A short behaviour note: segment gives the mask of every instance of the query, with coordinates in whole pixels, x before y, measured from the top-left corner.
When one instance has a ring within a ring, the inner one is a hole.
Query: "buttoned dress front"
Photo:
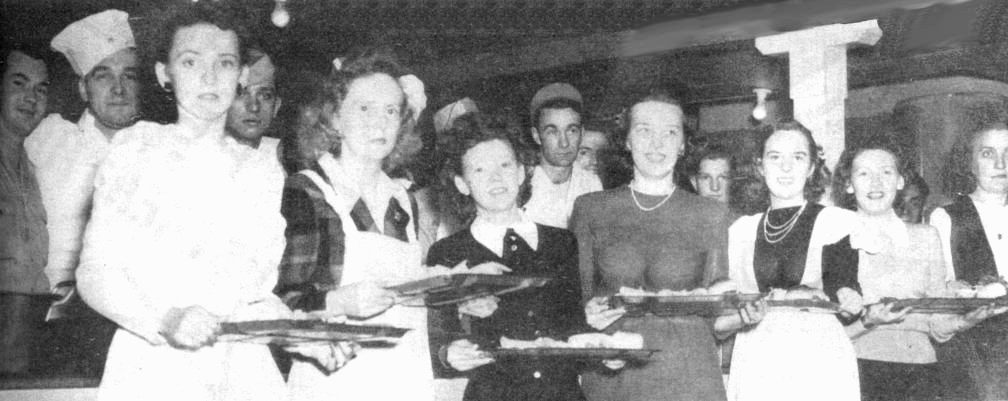
[[[286,400],[287,390],[266,345],[219,343],[192,351],[170,347],[160,333],[162,317],[172,308],[199,306],[227,321],[289,317],[289,310],[271,293],[277,279],[277,266],[284,247],[284,221],[279,213],[279,189],[284,177],[271,174],[259,153],[220,134],[198,134],[178,125],[151,125],[129,128],[114,140],[112,149],[97,173],[93,215],[86,231],[80,269],[77,275],[80,294],[95,310],[121,325],[112,342],[97,399],[103,400]]]

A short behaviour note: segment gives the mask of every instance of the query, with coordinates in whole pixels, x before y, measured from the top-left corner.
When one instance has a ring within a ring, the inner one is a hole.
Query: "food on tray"
[[[946,284],[947,292],[949,296],[957,298],[996,298],[1008,295],[1008,288],[1003,281],[991,281],[985,284],[973,286],[962,281],[953,281]]]
[[[513,339],[506,337],[502,337],[500,341],[500,345],[502,349],[521,349],[544,348],[595,348],[618,349],[643,349],[643,338],[640,334],[624,332],[617,332],[611,335],[603,333],[588,333],[573,335],[567,341],[563,341],[545,337],[538,338],[530,341]]]
[[[546,337],[541,337],[530,341],[513,339],[506,337],[502,337],[500,340],[500,344],[501,348],[510,349],[548,348],[573,348],[574,346],[562,341]]]
[[[567,342],[577,347],[586,348],[608,348],[631,349],[642,349],[644,345],[642,334],[618,331],[611,335],[600,333],[587,333],[574,335],[569,337]]]

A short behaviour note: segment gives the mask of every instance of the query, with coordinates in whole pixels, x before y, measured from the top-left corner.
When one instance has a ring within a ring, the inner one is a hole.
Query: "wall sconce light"
[[[275,7],[271,15],[271,20],[274,25],[280,28],[283,28],[289,24],[291,16],[286,8],[286,2],[289,0],[275,0]]]
[[[768,113],[766,105],[766,98],[772,91],[771,89],[761,88],[757,88],[753,90],[757,97],[757,101],[755,106],[752,111],[752,116],[755,120],[760,121],[766,118]]]

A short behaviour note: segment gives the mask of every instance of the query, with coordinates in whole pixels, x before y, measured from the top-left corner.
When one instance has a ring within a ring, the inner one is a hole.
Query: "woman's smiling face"
[[[505,212],[517,207],[517,203],[520,187],[524,179],[524,167],[518,163],[515,153],[510,145],[501,140],[496,139],[479,143],[467,151],[462,158],[463,175],[455,177],[455,184],[459,191],[472,197],[481,212]]]
[[[760,165],[760,170],[763,175],[772,198],[783,201],[793,201],[804,197],[804,189],[806,182],[811,176],[814,170],[812,157],[809,153],[809,144],[804,135],[800,131],[787,130],[774,132],[766,141]]]
[[[627,140],[627,145],[632,154],[636,175],[654,179],[669,177],[673,171],[679,155],[684,149],[684,134],[682,109],[678,106],[663,101],[646,101],[636,104],[631,108],[629,118],[630,128]]]
[[[878,149],[869,149],[859,153],[852,161],[851,178],[847,192],[855,194],[858,210],[869,215],[882,215],[890,212],[894,201],[904,185],[904,180],[899,171],[896,157],[887,151]]]

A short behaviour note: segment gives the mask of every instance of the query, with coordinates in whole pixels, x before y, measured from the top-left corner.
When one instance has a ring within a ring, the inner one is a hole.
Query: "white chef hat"
[[[453,122],[459,117],[466,114],[479,111],[473,100],[467,97],[447,105],[438,110],[433,117],[435,132],[442,133],[450,129]]]
[[[275,83],[275,76],[276,68],[271,59],[268,55],[260,51],[254,49],[249,51],[250,58],[251,58],[248,70],[247,85],[248,87],[270,83]]]
[[[100,13],[94,14],[72,23],[54,37],[51,43],[53,49],[65,55],[76,73],[80,76],[84,76],[104,59],[123,49],[137,46],[128,21],[129,15],[125,12],[118,10],[107,10]]]

